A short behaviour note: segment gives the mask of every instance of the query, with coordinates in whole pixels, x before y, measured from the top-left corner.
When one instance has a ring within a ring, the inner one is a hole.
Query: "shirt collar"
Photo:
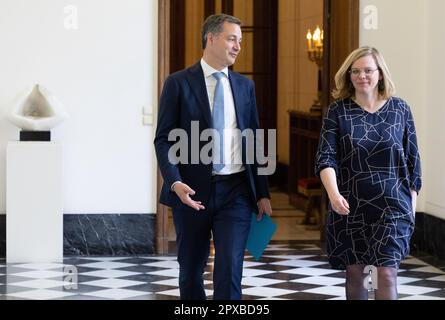
[[[215,69],[206,63],[203,58],[202,58],[200,63],[204,73],[205,78],[212,76],[213,73],[218,72],[223,72],[226,76],[228,79],[228,67],[225,67],[223,70],[219,71]]]

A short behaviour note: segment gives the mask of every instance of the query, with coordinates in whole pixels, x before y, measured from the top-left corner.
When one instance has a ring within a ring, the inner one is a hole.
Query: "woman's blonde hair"
[[[350,74],[351,67],[355,61],[365,56],[372,56],[382,77],[378,84],[378,89],[379,93],[383,99],[387,99],[395,94],[395,87],[387,66],[381,54],[374,48],[365,46],[354,50],[346,59],[338,71],[335,76],[335,82],[336,88],[333,90],[332,95],[335,99],[341,99],[351,97],[355,94],[355,89],[351,81]]]

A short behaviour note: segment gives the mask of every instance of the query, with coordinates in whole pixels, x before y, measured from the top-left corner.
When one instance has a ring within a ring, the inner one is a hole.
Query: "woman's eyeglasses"
[[[356,77],[360,76],[362,72],[366,75],[364,76],[371,76],[375,71],[379,70],[378,68],[374,69],[368,68],[364,68],[366,69],[352,69],[348,72],[353,76]]]

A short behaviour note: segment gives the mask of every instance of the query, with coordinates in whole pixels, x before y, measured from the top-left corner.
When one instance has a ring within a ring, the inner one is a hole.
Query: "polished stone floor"
[[[154,256],[112,257],[65,257],[62,263],[38,263],[6,264],[0,261],[0,300],[16,299],[109,300],[179,300],[178,279],[178,265],[174,256]],[[317,244],[289,242],[287,243],[275,243],[268,246],[262,258],[258,262],[246,253],[243,281],[243,299],[248,300],[271,299],[303,300],[345,300],[344,285],[344,272],[331,269],[327,262],[322,248]],[[399,299],[445,299],[445,268],[438,268],[417,257],[410,257],[402,263],[398,276]],[[210,259],[205,276],[205,285],[208,298],[212,299],[212,275],[213,259]]]

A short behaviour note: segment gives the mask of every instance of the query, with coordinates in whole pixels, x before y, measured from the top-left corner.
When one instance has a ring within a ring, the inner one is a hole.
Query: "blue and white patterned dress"
[[[324,119],[316,159],[315,171],[318,176],[321,170],[328,167],[334,168],[337,175],[337,182],[340,193],[349,202],[350,210],[348,217],[335,213],[329,204],[327,224],[327,252],[331,266],[336,269],[343,269],[349,265],[360,264],[398,268],[402,259],[409,253],[409,243],[414,227],[414,220],[410,189],[420,192],[421,184],[421,172],[415,127],[411,111],[406,102],[399,98],[391,97],[376,113],[370,113],[364,110],[350,98],[342,99],[331,104]]]

